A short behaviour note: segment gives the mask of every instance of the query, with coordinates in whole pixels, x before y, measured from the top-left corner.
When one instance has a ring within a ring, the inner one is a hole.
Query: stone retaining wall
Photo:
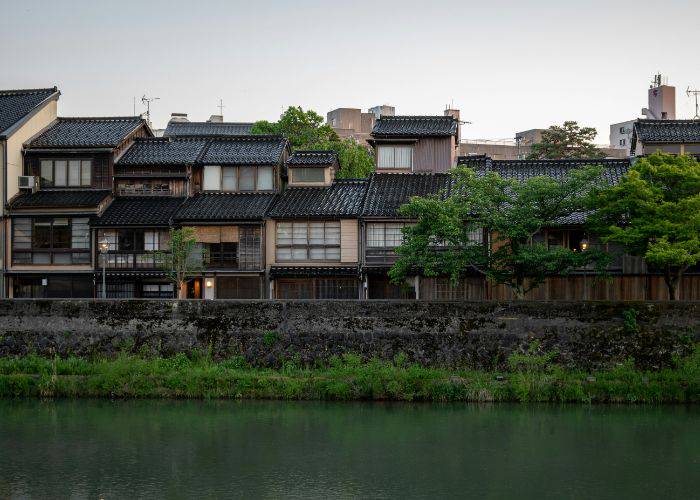
[[[45,355],[111,356],[124,352],[169,356],[177,353],[210,352],[217,358],[244,356],[249,363],[260,366],[278,366],[289,361],[324,365],[332,356],[350,352],[369,358],[392,359],[402,353],[410,360],[424,365],[490,369],[503,366],[512,351],[524,351],[537,339],[542,352],[556,351],[561,364],[587,369],[612,366],[632,357],[639,366],[660,367],[668,365],[675,356],[686,356],[700,339],[700,302],[651,302],[639,303],[579,302],[575,303],[511,302],[438,303],[399,301],[178,301],[140,300],[107,301],[73,300],[0,300],[0,356],[34,353]]]

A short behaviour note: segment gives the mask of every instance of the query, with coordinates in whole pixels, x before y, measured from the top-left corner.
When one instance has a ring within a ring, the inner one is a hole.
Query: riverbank
[[[401,355],[392,362],[373,361],[365,362],[351,355],[333,359],[326,367],[306,368],[289,361],[278,370],[249,367],[240,357],[216,361],[205,355],[190,357],[180,354],[170,358],[146,358],[124,354],[112,359],[46,358],[34,355],[0,358],[0,398],[219,398],[307,400],[359,400],[499,402],[644,403],[700,403],[700,348],[696,347],[692,355],[676,362],[674,367],[655,371],[637,370],[631,360],[610,370],[590,372],[567,370],[552,363],[547,355],[517,355],[509,360],[510,371],[501,372],[445,370],[409,365]]]

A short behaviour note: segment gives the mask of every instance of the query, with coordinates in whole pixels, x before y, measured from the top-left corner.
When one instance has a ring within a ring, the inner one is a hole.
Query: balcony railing
[[[161,267],[162,259],[156,253],[148,251],[111,251],[104,255],[99,255],[98,260],[100,268],[106,267],[108,269],[157,269]]]
[[[367,265],[393,265],[396,261],[398,257],[395,251],[395,248],[389,247],[367,247],[365,253],[365,260]]]

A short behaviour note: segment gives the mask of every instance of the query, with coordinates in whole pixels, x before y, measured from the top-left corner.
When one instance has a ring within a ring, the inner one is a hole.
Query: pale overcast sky
[[[333,107],[367,107],[385,103],[396,106],[398,114],[439,114],[451,101],[472,124],[464,127],[464,138],[512,138],[517,130],[546,127],[570,119],[598,128],[597,143],[607,143],[609,123],[635,118],[646,103],[646,90],[654,73],[662,72],[677,89],[678,118],[692,118],[694,107],[684,90],[689,86],[700,88],[700,0],[632,1],[508,1],[426,0],[325,2],[319,1],[179,1],[66,1],[0,0],[1,88],[31,88],[57,85],[62,92],[59,113],[64,116],[133,115],[133,96],[159,96],[151,109],[155,127],[164,127],[171,112],[187,112],[191,120],[203,120],[218,112],[218,99],[223,98],[226,121],[274,120],[290,104],[313,109],[323,115]]]

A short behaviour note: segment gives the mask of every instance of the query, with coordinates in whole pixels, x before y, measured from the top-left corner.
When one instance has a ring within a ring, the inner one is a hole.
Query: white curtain
[[[203,191],[217,191],[221,190],[221,166],[204,166],[203,185]]]

